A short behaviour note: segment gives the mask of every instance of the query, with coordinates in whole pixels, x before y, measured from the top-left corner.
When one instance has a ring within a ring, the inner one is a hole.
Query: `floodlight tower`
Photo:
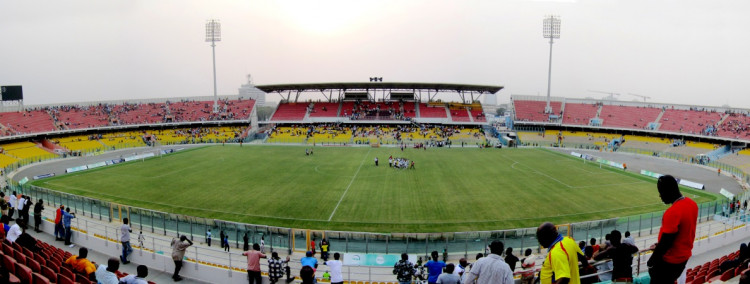
[[[206,21],[206,42],[211,42],[213,63],[213,72],[214,94],[214,99],[213,112],[216,113],[219,111],[217,90],[216,75],[215,47],[217,42],[221,41],[221,25],[219,20],[212,19]]]
[[[561,21],[559,16],[550,15],[543,20],[543,34],[544,38],[549,38],[550,50],[549,60],[548,79],[547,101],[546,102],[545,113],[552,113],[552,109],[550,105],[551,76],[552,56],[552,48],[554,39],[560,39],[560,31]]]

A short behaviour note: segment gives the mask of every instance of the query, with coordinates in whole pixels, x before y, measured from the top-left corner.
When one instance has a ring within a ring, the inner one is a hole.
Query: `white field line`
[[[340,204],[343,200],[348,191],[353,183],[365,162],[368,157],[369,157],[369,153],[371,152],[372,148],[370,148],[360,164],[359,168],[357,170],[351,180],[345,191],[342,195],[340,199],[328,219],[329,223],[332,219],[332,218],[336,212]]]

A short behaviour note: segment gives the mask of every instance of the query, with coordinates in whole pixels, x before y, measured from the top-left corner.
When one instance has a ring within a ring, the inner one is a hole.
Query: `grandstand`
[[[254,107],[253,100],[220,100],[220,114],[211,113],[213,101],[202,99],[173,102],[131,102],[81,106],[62,106],[24,112],[0,113],[0,123],[5,131],[0,162],[1,167],[19,165],[22,160],[43,160],[60,157],[59,148],[73,152],[101,153],[115,148],[161,145],[241,141],[249,130],[247,125]],[[620,149],[639,149],[666,156],[684,158],[707,154],[723,147],[746,139],[748,119],[739,109],[711,109],[659,104],[602,102],[597,100],[561,99],[552,102],[553,116],[544,113],[545,102],[534,98],[513,99],[513,121],[522,128],[516,129],[520,142],[537,142],[541,145],[554,145],[562,137],[563,144],[578,147],[589,145],[613,151],[612,141],[622,139]],[[342,97],[324,102],[281,102],[268,123],[266,143],[297,143],[305,145],[335,144],[339,145],[417,143],[443,141],[478,143],[486,141],[485,134],[480,126],[487,123],[480,104],[472,102],[450,103],[436,101],[375,99],[363,100],[348,100]],[[738,143],[727,155],[720,156],[719,162],[738,169],[738,173],[750,171],[750,155]],[[694,279],[704,279],[733,277],[741,271],[733,269],[732,274],[716,275],[716,264],[737,255],[731,253],[717,260],[692,268],[688,275]],[[241,268],[222,264],[215,266],[230,271],[244,272]],[[52,135],[24,136],[20,134],[46,133],[57,131]],[[228,126],[217,121],[239,119]],[[590,123],[592,119],[601,119],[601,125]],[[25,117],[34,122],[26,125]],[[682,140],[683,144],[674,145],[676,140]],[[114,127],[106,130],[98,128]]]

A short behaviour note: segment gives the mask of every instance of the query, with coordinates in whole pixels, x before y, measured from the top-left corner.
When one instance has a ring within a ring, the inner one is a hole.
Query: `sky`
[[[363,82],[376,75],[390,82],[430,82],[501,85],[506,87],[497,94],[499,103],[508,102],[510,95],[546,95],[550,42],[542,37],[542,22],[546,15],[557,15],[562,19],[561,36],[553,45],[551,95],[575,98],[608,96],[591,90],[620,93],[620,100],[641,99],[628,93],[649,96],[652,102],[750,108],[750,94],[746,87],[750,73],[749,1],[743,0],[494,0],[445,1],[441,0],[331,0],[223,1],[155,0],[145,1],[99,0],[41,1],[0,1],[0,85],[23,85],[25,105],[128,99],[205,96],[213,94],[212,57],[210,43],[205,42],[205,20],[220,19],[223,37],[216,47],[216,69],[219,95],[235,94],[251,73],[255,84],[338,82]],[[278,100],[278,95],[269,95],[268,100]]]

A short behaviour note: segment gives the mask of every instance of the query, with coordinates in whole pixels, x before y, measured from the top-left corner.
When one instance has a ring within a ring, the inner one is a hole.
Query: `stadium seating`
[[[276,111],[271,119],[273,121],[287,121],[285,120],[297,121],[302,120],[305,116],[309,103],[280,103]]]
[[[116,105],[112,108],[117,118],[117,124],[123,125],[134,124],[142,124],[159,123],[163,122],[167,107],[165,103],[150,103],[146,104],[130,104]]]
[[[636,129],[643,129],[650,123],[655,121],[662,110],[658,108],[625,106],[603,105],[599,116],[603,121],[602,126],[609,127]]]
[[[750,131],[748,131],[748,125],[750,125],[750,117],[742,114],[729,114],[724,120],[717,128],[717,135],[721,137],[740,139],[748,139],[748,135],[750,135]]]
[[[220,101],[220,103],[226,111],[228,116],[227,119],[239,120],[243,120],[248,119],[251,113],[256,101],[255,100],[241,99],[236,100],[224,100]]]
[[[470,115],[471,117],[471,115],[467,109],[463,107],[459,107],[461,108],[452,108],[450,109],[452,121],[459,122],[470,122],[471,120]]]
[[[15,112],[10,112],[0,113],[0,123],[10,129],[15,134],[23,134],[54,131],[58,130],[52,117],[46,110],[34,110],[33,111]]]
[[[167,104],[168,106],[174,122],[193,121],[204,121],[211,120],[213,109],[213,101],[182,101],[178,102],[172,102]]]
[[[546,105],[546,101],[536,101],[518,100],[514,100],[513,104],[515,108],[515,119],[520,121],[549,122],[549,115],[544,113]],[[562,106],[562,102],[556,101],[551,101],[550,104],[553,114],[559,114]]]
[[[419,106],[419,117],[424,118],[447,118],[447,114],[446,111],[445,106],[441,104],[439,105],[429,105],[424,103],[420,103]]]
[[[404,117],[408,118],[412,118],[416,117],[416,109],[415,105],[417,105],[413,102],[403,102],[401,109],[402,112]]]
[[[306,137],[307,129],[306,128],[288,127],[276,127],[273,131],[269,136],[266,142],[271,143],[302,143],[308,138]]]
[[[133,132],[119,132],[113,133],[103,134],[101,139],[98,141],[110,147],[117,148],[118,145],[127,145],[130,147],[145,146],[142,136],[144,134],[133,130]]]
[[[106,113],[104,105],[98,105],[94,106],[80,107],[69,106],[65,106],[57,108],[53,111],[53,113],[58,122],[62,123],[67,129],[76,129],[100,127],[109,125],[109,118]]]
[[[659,122],[661,125],[658,130],[663,131],[694,134],[700,134],[704,133],[707,127],[715,125],[721,120],[722,113],[693,110],[666,109]]]
[[[325,102],[321,103],[315,103],[310,113],[309,117],[337,117],[338,115],[339,103],[334,103]]]
[[[86,152],[95,151],[101,151],[106,149],[106,146],[93,137],[91,136],[79,135],[77,136],[72,136],[57,138],[53,140],[58,145],[62,146],[71,151],[82,151]]]
[[[589,120],[596,117],[599,107],[598,105],[594,104],[572,103],[565,103],[565,108],[563,116],[563,124],[576,125],[589,125]]]

